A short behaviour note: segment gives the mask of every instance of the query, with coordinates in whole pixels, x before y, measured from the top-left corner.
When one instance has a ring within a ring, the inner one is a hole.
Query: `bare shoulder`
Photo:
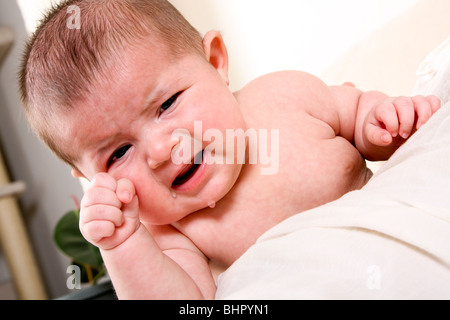
[[[261,111],[261,108],[268,112],[272,111],[283,114],[286,116],[293,115],[299,112],[303,112],[315,118],[328,123],[336,116],[335,112],[334,99],[328,86],[321,80],[315,76],[305,72],[299,71],[280,71],[261,76],[250,82],[235,94],[240,104],[250,112],[253,110]]]
[[[263,75],[255,79],[248,83],[248,86],[257,85],[288,85],[286,86],[295,85],[300,85],[312,81],[324,83],[320,79],[313,75],[302,71],[292,70],[286,70],[284,71],[279,71]]]
[[[246,86],[242,88],[241,92],[247,94],[269,95],[274,94],[281,94],[294,97],[300,95],[306,91],[324,90],[327,86],[320,79],[308,73],[300,71],[278,71],[261,76],[249,82]]]

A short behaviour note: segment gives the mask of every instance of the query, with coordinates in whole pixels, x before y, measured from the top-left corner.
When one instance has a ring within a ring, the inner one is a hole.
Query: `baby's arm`
[[[304,111],[309,115],[327,124],[333,131],[333,136],[340,136],[351,142],[366,159],[378,161],[388,159],[398,147],[434,114],[440,108],[440,101],[434,96],[425,97],[421,96],[412,97],[390,97],[383,93],[375,91],[363,92],[350,83],[339,86],[328,86],[322,81],[316,77],[307,73],[296,71],[285,71],[271,74],[261,77],[250,83],[246,88],[249,92],[255,91],[251,96],[260,98],[262,103],[273,100],[279,110],[287,109],[291,106]],[[330,138],[328,130],[326,138]]]
[[[363,92],[350,85],[329,88],[335,100],[338,119],[334,127],[338,129],[340,135],[345,137],[352,142],[364,157],[369,160],[387,160],[399,146],[428,120],[440,108],[440,101],[434,96],[425,97],[421,96],[409,97],[390,97],[383,93],[375,91]]]
[[[119,299],[210,299],[214,297],[215,285],[205,257],[186,237],[169,226],[155,228],[152,232],[153,236],[139,220],[138,210],[139,204],[133,185],[129,180],[123,179],[117,181],[104,172],[95,176],[81,203],[80,222],[80,229],[87,240],[100,248],[104,261],[117,293]]]

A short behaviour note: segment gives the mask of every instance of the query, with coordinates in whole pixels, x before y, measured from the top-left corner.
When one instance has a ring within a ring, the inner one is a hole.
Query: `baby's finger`
[[[122,209],[123,214],[126,218],[130,218],[138,220],[139,214],[139,203],[138,199],[134,185],[130,180],[126,179],[119,179],[118,184],[116,192],[118,197],[123,203],[121,210]]]
[[[93,205],[88,208],[84,210],[82,215],[80,215],[80,225],[83,225],[93,221],[97,221],[104,220],[111,221],[117,227],[121,226],[123,222],[123,216],[122,211],[118,208],[114,206],[102,205]]]
[[[428,96],[427,95],[426,100],[430,103],[432,111],[433,114],[439,110],[441,106],[441,100],[435,96]]]
[[[386,101],[377,106],[375,110],[375,119],[383,124],[385,128],[390,134],[393,137],[397,137],[399,128],[399,123],[398,119],[397,112],[392,102]]]
[[[417,96],[412,98],[414,103],[415,112],[417,113],[417,123],[416,128],[418,129],[430,119],[433,113],[432,111],[432,107],[428,101],[424,96]]]
[[[398,97],[394,102],[397,112],[398,118],[399,124],[400,122],[399,129],[399,134],[402,138],[407,139],[412,132],[414,126],[415,120],[415,114],[413,102],[410,98],[402,97]]]
[[[104,221],[93,221],[80,227],[80,230],[84,237],[90,242],[94,244],[98,242],[104,238],[110,237],[113,235],[116,228],[112,222],[103,220]]]
[[[390,133],[386,130],[376,125],[368,123],[366,126],[366,131],[365,133],[368,140],[371,144],[379,146],[386,146],[392,143],[393,139]]]
[[[117,196],[122,203],[126,204],[130,202],[136,194],[134,185],[130,180],[126,179],[119,179],[117,182],[117,187],[116,192]]]
[[[106,173],[102,172],[103,173],[97,173],[91,181],[89,187],[103,187],[113,191],[115,191],[117,187],[117,183],[115,179],[110,175]]]
[[[91,206],[96,205],[105,205],[114,206],[120,208],[122,204],[117,197],[116,192],[111,190],[103,187],[94,187],[96,188],[91,188],[87,190],[82,199],[81,204],[81,208],[82,210]]]

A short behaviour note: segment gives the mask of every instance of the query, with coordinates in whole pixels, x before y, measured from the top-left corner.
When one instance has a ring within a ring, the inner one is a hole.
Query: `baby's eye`
[[[181,93],[182,92],[178,92],[162,104],[160,108],[160,112],[162,113],[171,107],[176,100],[177,98]]]
[[[109,167],[116,161],[122,158],[127,152],[130,149],[131,145],[126,145],[116,150],[109,159],[108,162],[108,167]]]

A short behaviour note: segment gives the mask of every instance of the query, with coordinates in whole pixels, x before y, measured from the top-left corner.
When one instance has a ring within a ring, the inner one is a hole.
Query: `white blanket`
[[[447,102],[430,120],[425,126],[409,139],[376,174],[362,190],[349,193],[336,201],[312,210],[293,216],[265,233],[254,245],[224,273],[219,278],[216,299],[450,299],[450,102]]]

